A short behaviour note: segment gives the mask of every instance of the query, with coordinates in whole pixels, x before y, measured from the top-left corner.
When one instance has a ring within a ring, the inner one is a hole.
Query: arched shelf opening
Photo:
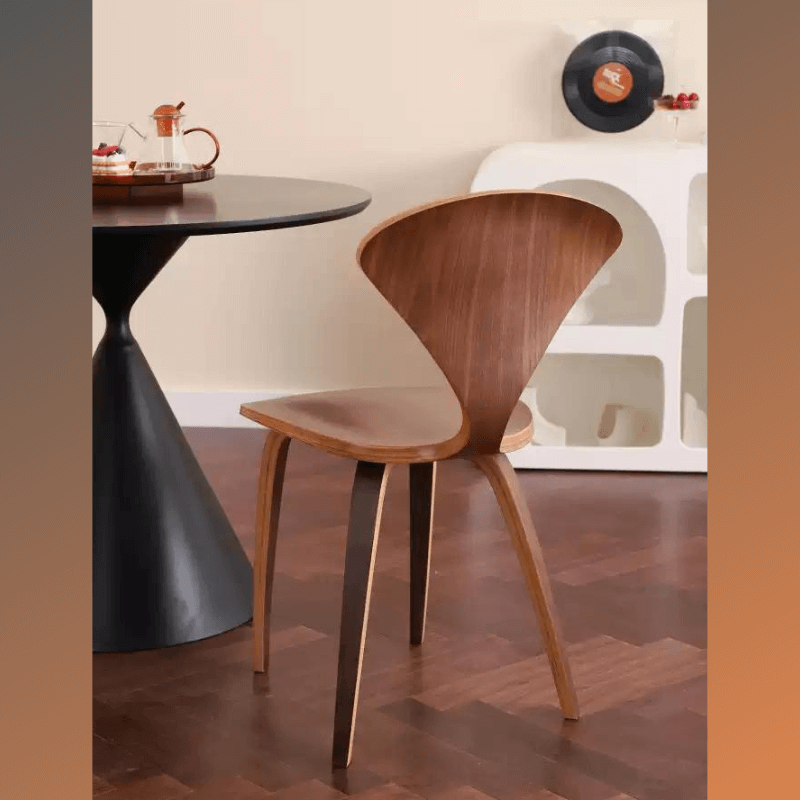
[[[540,185],[539,190],[559,192],[585,200],[605,209],[616,217],[623,229],[623,243],[578,300],[565,321],[567,325],[583,324],[629,326],[656,326],[661,319],[664,303],[666,260],[663,244],[657,227],[642,206],[626,192],[606,182],[582,179],[557,181]]]

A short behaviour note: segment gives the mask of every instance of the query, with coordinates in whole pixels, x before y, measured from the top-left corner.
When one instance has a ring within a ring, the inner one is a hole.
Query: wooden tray
[[[138,175],[134,174],[120,175],[92,175],[92,195],[94,204],[142,202],[146,203],[179,202],[183,199],[183,184],[202,182],[212,179],[215,175],[213,166],[205,169],[176,173],[159,173]]]

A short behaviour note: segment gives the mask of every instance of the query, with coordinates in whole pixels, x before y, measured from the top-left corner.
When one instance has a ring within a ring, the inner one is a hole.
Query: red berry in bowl
[[[697,102],[699,101],[699,97],[697,93],[691,93],[688,98],[691,102]]]
[[[670,105],[670,109],[673,110],[678,110],[682,107],[681,106],[680,102],[676,100]]]
[[[683,100],[685,101],[680,101],[679,105],[680,109],[685,110],[691,109],[692,107],[692,103],[688,100]]]
[[[679,93],[676,99],[680,102],[688,100],[689,98],[687,94],[682,92],[683,93]]]

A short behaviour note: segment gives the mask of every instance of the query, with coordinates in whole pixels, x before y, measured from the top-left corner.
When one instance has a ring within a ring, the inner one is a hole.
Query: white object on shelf
[[[683,432],[682,437],[685,444],[690,447],[698,447],[705,448],[707,445],[707,414],[701,409],[697,400],[692,394],[685,392],[684,397],[683,420]]]
[[[682,390],[683,405],[682,440],[688,448],[706,448],[707,442],[707,297],[695,297],[688,301],[685,307],[683,325]]]
[[[623,245],[605,268],[609,282],[593,286],[570,313],[573,322],[560,327],[531,383],[537,388],[537,413],[553,426],[565,429],[564,443],[533,444],[509,455],[515,467],[525,468],[703,472],[708,469],[704,430],[705,357],[691,354],[702,346],[689,343],[683,351],[684,309],[689,301],[707,296],[707,150],[704,145],[651,142],[578,140],[507,145],[491,153],[482,163],[472,183],[472,192],[515,189],[545,189],[570,194],[608,208],[623,224]],[[687,393],[697,401],[697,409],[685,405],[681,366],[687,357],[692,363],[692,385]],[[610,406],[621,406],[612,410],[617,420],[610,435],[596,436],[603,410]],[[569,369],[553,370],[554,359],[587,358]],[[661,362],[657,377],[652,361]]]
[[[616,447],[635,446],[647,434],[651,421],[648,414],[637,408],[616,404],[609,404],[604,409],[598,429],[598,442],[599,446]]]
[[[529,392],[535,391],[536,412],[565,431],[563,446],[556,442],[541,442],[543,451],[563,450],[570,453],[577,447],[597,448],[614,427],[616,408],[640,409],[647,412],[647,424],[639,424],[625,436],[620,428],[615,436],[625,439],[626,447],[647,449],[658,442],[661,429],[663,389],[663,370],[660,361],[652,356],[566,353],[546,353],[537,370],[532,384],[522,395],[525,403]]]

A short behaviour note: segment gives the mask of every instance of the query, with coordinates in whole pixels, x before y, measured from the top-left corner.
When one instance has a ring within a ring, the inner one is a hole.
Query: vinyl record
[[[607,132],[620,132],[636,127],[647,119],[653,111],[653,100],[663,93],[664,79],[662,64],[655,50],[643,39],[628,32],[615,30],[598,33],[586,39],[575,48],[567,60],[562,77],[562,89],[567,106],[577,119],[592,129]]]

